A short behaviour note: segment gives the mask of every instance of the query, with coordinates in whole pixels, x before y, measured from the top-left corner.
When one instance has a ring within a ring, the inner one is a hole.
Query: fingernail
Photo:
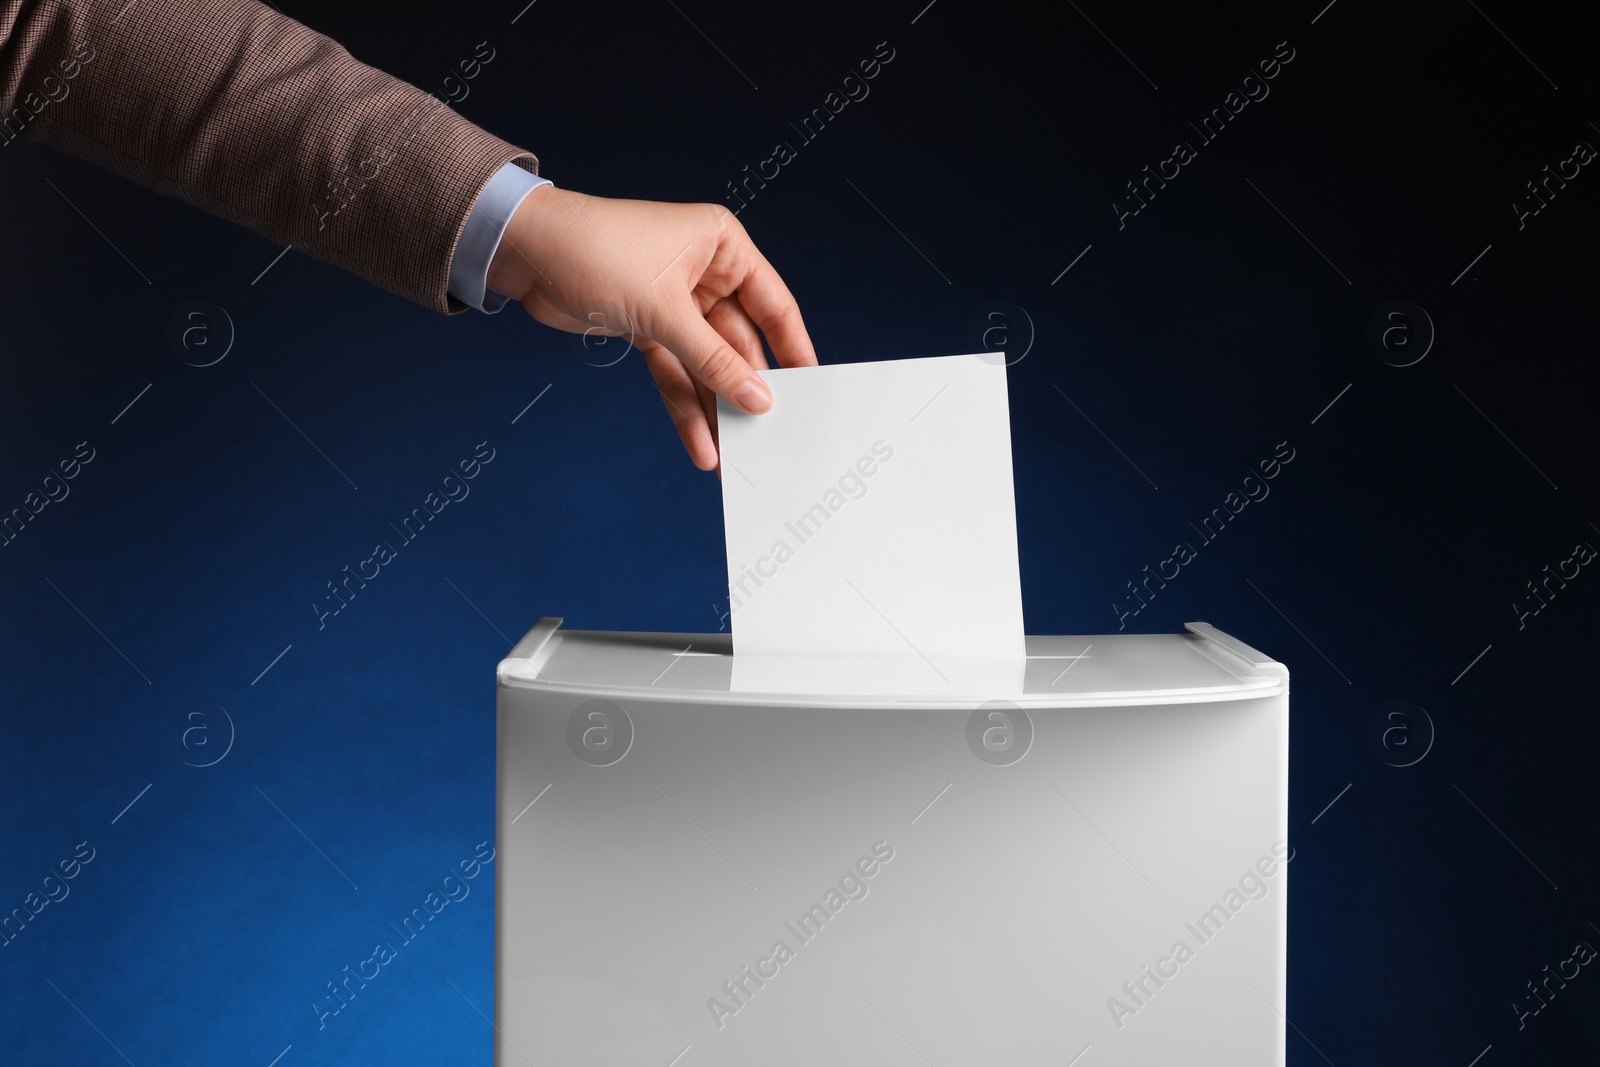
[[[761,413],[771,406],[771,393],[759,377],[753,377],[736,392],[734,399],[742,408],[751,413]]]

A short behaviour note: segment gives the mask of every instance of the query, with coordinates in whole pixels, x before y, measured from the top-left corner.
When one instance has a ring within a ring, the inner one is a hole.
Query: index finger
[[[751,243],[752,267],[736,289],[739,303],[760,329],[768,342],[780,367],[816,366],[818,360],[796,301],[774,268]]]

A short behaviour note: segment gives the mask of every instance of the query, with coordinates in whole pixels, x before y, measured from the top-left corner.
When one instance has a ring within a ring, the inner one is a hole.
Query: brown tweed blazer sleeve
[[[386,289],[441,312],[458,313],[467,306],[447,294],[449,261],[476,196],[492,174],[509,161],[537,174],[537,157],[472,125],[436,97],[355,60],[340,44],[253,0],[0,0],[0,148],[19,140],[50,144],[361,275]]]

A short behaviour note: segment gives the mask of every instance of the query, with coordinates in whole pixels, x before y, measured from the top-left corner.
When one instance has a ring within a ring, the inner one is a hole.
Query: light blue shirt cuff
[[[507,296],[487,287],[487,273],[512,215],[529,192],[542,185],[552,184],[549,180],[532,174],[515,163],[508,162],[494,174],[481,191],[467,219],[451,260],[448,290],[450,295],[485,313],[497,313],[507,301]]]

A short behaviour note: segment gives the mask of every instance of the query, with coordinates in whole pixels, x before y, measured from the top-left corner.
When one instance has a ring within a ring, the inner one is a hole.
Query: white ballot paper
[[[734,670],[740,688],[944,694],[993,694],[1020,684],[1025,654],[1017,548],[1006,375],[1003,354],[981,354],[762,370],[775,402],[768,413],[748,416],[719,398],[718,414]]]

